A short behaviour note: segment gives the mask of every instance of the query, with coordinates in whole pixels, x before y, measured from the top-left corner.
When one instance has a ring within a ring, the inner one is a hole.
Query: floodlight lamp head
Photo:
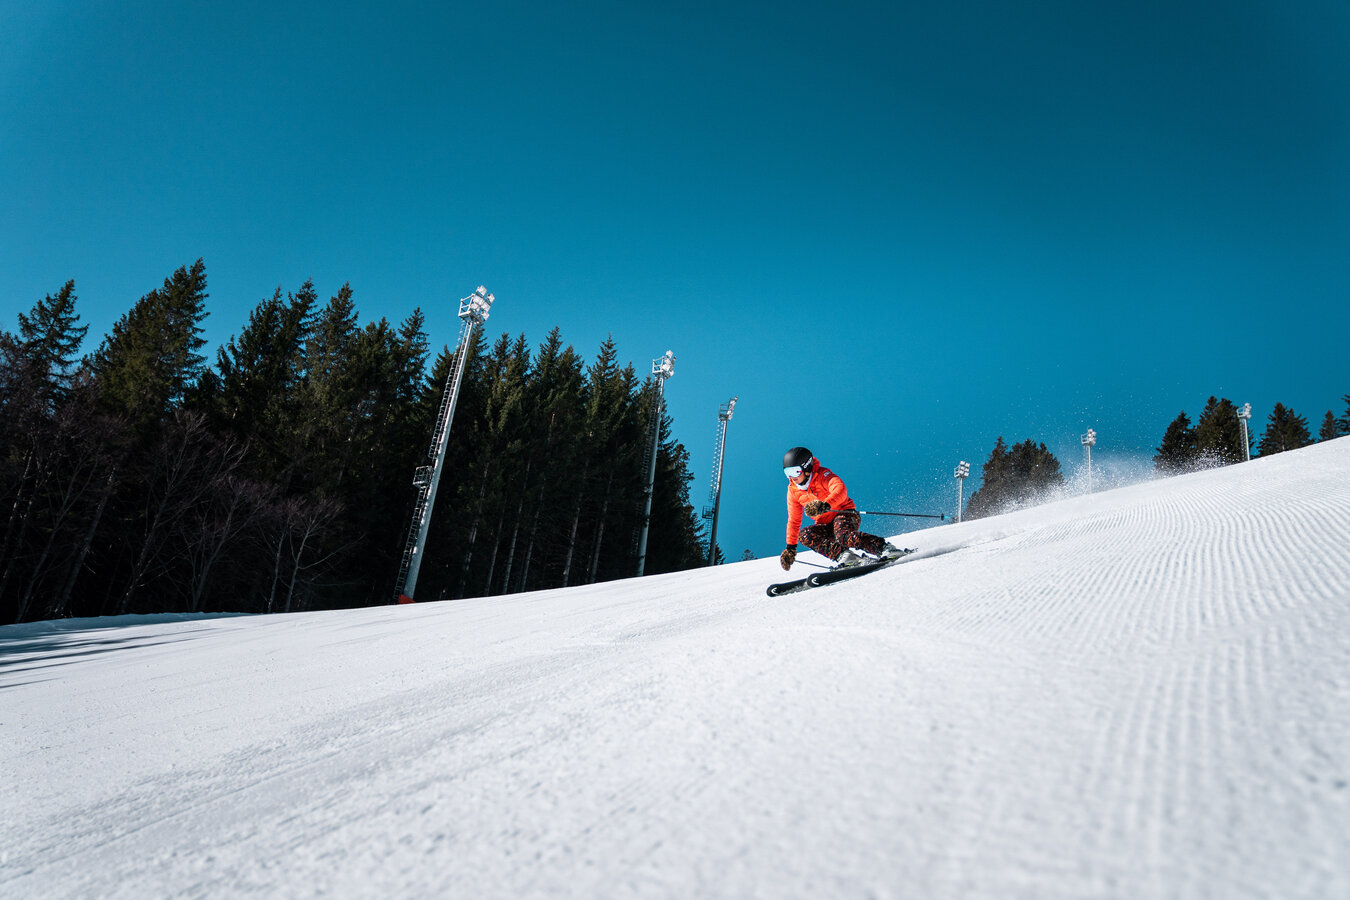
[[[1249,419],[1251,416],[1251,403],[1245,403],[1243,407],[1238,412],[1238,417],[1242,419]]]
[[[477,322],[485,321],[489,316],[489,312],[495,298],[492,294],[486,292],[485,288],[481,285],[469,296],[460,301],[460,311],[459,315],[461,319],[471,319]]]

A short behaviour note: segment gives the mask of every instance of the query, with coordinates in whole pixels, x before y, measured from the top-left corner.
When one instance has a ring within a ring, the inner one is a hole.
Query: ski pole
[[[854,510],[832,510],[834,512],[846,512],[850,511],[855,512],[859,515],[873,515],[903,517],[937,518],[943,520],[947,519],[945,514],[927,514],[896,512]]]
[[[921,514],[915,513],[893,512],[867,511],[858,510],[858,515],[874,515],[904,517],[937,518],[945,520],[946,514]]]

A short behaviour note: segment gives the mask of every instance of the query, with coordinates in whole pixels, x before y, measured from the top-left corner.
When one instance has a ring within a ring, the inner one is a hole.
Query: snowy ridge
[[[99,620],[0,627],[0,771],[0,894],[7,896],[435,896],[1326,897],[1350,894],[1350,438],[1251,462],[899,537],[921,552],[889,570],[828,588],[768,600],[762,587],[782,574],[774,560],[514,597],[285,616]]]

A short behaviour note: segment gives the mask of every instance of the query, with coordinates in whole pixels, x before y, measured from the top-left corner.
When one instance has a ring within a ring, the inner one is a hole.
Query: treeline
[[[1230,399],[1211,396],[1194,425],[1184,410],[1168,425],[1154,458],[1155,468],[1162,474],[1173,474],[1243,461],[1255,440],[1257,455],[1265,456],[1310,445],[1315,442],[1306,419],[1281,403],[1276,403],[1259,440],[1250,429],[1245,447],[1237,407]],[[1328,440],[1350,434],[1350,395],[1345,395],[1346,413],[1338,418],[1328,409],[1321,423],[1318,440]]]
[[[420,309],[395,327],[385,320],[361,325],[349,285],[322,304],[311,282],[259,302],[242,331],[218,349],[213,365],[205,357],[206,269],[201,261],[179,269],[120,318],[93,352],[80,356],[88,326],[80,326],[73,281],[18,316],[18,333],[0,330],[0,470],[5,522],[0,544],[0,622],[127,613],[214,611],[269,612],[391,603],[414,498],[413,471],[429,462],[430,435],[456,348],[444,348],[433,360]],[[479,596],[608,580],[635,574],[646,437],[654,402],[649,380],[620,364],[611,338],[588,363],[554,331],[536,348],[504,334],[489,346],[480,328],[470,347],[417,591],[418,600]],[[656,573],[698,566],[707,556],[701,522],[690,503],[688,455],[662,416],[645,572]]]
[[[1253,442],[1261,457],[1314,444],[1306,419],[1277,402],[1259,439],[1249,430],[1245,447],[1237,407],[1229,399],[1210,397],[1194,426],[1184,410],[1168,426],[1154,457],[1155,471],[1166,476],[1244,461]],[[1001,435],[982,469],[982,486],[971,495],[964,514],[967,519],[989,516],[1039,502],[1064,483],[1059,461],[1047,448],[1028,439],[1009,448]],[[1342,398],[1347,408],[1340,418],[1327,410],[1317,438],[1325,441],[1350,434],[1350,393]]]

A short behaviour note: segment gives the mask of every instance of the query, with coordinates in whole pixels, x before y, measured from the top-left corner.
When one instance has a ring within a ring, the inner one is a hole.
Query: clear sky
[[[487,330],[541,341],[553,326],[589,360],[609,334],[642,374],[669,348],[678,358],[666,393],[677,436],[693,454],[695,506],[706,502],[720,404],[740,396],[728,435],[719,541],[729,556],[777,554],[784,534],[782,451],[803,443],[843,476],[863,509],[951,512],[956,462],[972,462],[967,497],[996,438],[1045,442],[1073,476],[1083,463],[1079,436],[1090,426],[1100,434],[1093,462],[1120,476],[1145,470],[1167,424],[1183,409],[1194,419],[1211,393],[1253,406],[1256,433],[1277,400],[1306,416],[1313,431],[1350,389],[1350,4],[1131,0],[1015,2],[676,2],[219,3],[0,2],[0,328],[73,277],[91,348],[121,314],[180,265],[206,260],[212,345],[239,331],[258,300],[312,278],[323,299],[350,281],[364,322],[424,308],[435,347],[457,340],[457,301],[482,283],[498,297]],[[864,527],[893,534],[903,520],[869,519]]]

